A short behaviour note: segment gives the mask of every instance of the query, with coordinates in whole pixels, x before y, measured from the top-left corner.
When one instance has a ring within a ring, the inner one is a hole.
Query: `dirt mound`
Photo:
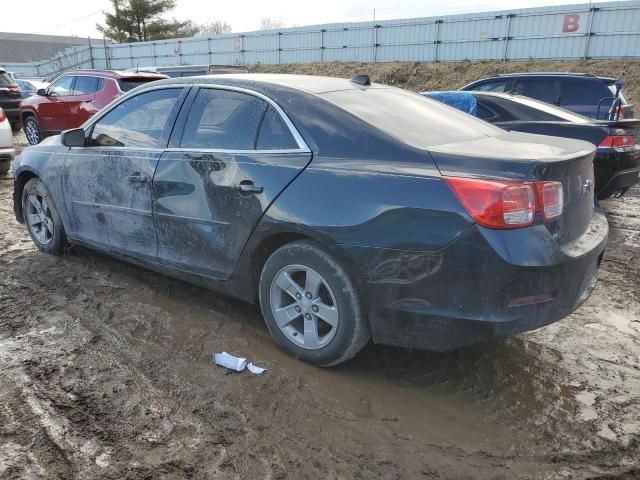
[[[286,73],[320,75],[348,78],[359,73],[368,73],[374,82],[389,84],[415,91],[436,90],[455,90],[475,80],[501,73],[542,71],[579,72],[614,77],[623,79],[626,85],[623,91],[629,102],[634,103],[640,102],[640,61],[611,60],[612,61],[542,61],[508,62],[488,61],[477,62],[466,61],[455,63],[419,63],[415,62],[381,63],[341,62],[320,62],[305,64],[257,65],[250,68],[251,72],[272,73]]]

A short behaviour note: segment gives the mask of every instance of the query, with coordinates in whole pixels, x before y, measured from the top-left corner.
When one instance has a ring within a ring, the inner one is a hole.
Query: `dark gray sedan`
[[[592,162],[595,148],[586,142],[508,132],[420,95],[370,82],[366,75],[349,80],[319,77],[247,74],[169,79],[136,88],[105,108],[79,129],[70,130],[26,150],[14,164],[16,217],[26,224],[34,242],[43,252],[62,253],[66,242],[79,244],[248,301],[259,301],[267,324],[276,341],[292,355],[318,365],[334,365],[354,356],[371,338],[380,343],[439,350],[535,328],[560,319],[575,310],[592,291],[609,230],[603,212],[594,205]]]

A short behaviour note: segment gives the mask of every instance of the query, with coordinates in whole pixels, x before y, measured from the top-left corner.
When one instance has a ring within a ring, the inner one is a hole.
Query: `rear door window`
[[[198,93],[191,107],[180,144],[181,147],[192,148],[232,150],[251,150],[255,149],[258,131],[267,107],[266,102],[256,96],[234,91],[202,88]]]
[[[258,137],[256,149],[261,150],[296,149],[298,146],[289,129],[280,115],[272,106],[269,106],[263,120]]]
[[[71,76],[63,76],[54,82],[48,89],[48,94],[51,96],[68,96],[73,94],[73,88],[72,90],[73,82],[75,77]]]
[[[556,101],[557,97],[555,89],[555,80],[552,78],[520,78],[515,81],[512,91],[513,93],[533,98],[549,103],[553,103]]]
[[[561,88],[560,105],[597,105],[602,99],[609,98],[613,101],[613,95],[603,82],[578,79],[566,79],[561,81]]]
[[[100,88],[101,79],[97,77],[89,76],[77,76],[73,89],[74,91],[74,95],[88,95],[97,92]]]
[[[146,92],[132,97],[120,104],[110,111],[95,124],[91,137],[91,146],[145,148],[161,148],[161,139],[166,138],[165,134],[169,127],[168,123],[174,108],[183,90],[182,88],[173,88]]]

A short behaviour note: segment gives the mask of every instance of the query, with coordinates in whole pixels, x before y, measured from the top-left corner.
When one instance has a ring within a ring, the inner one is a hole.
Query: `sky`
[[[197,23],[204,23],[215,20],[222,20],[230,24],[234,33],[259,29],[261,17],[269,17],[283,21],[288,26],[298,26],[325,23],[373,20],[374,12],[376,19],[380,20],[490,11],[553,5],[588,3],[583,0],[450,0],[444,2],[413,0],[378,1],[374,0],[322,0],[321,2],[298,0],[176,0],[177,6],[168,16],[181,20],[191,20]],[[103,10],[111,10],[111,2],[107,0],[29,0],[29,13],[25,15],[25,9],[19,2],[4,0],[3,13],[0,17],[0,32],[33,33],[56,35],[66,35],[102,37],[94,25],[103,21]]]

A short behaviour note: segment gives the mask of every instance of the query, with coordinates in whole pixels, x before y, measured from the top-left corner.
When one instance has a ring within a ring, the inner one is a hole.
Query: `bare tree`
[[[224,21],[220,20],[215,20],[210,22],[205,23],[198,26],[198,30],[195,35],[201,37],[208,37],[216,35],[232,33],[232,29],[231,25]]]
[[[286,24],[283,19],[267,17],[262,17],[260,21],[260,25],[259,30],[266,30],[281,29],[286,27]]]

